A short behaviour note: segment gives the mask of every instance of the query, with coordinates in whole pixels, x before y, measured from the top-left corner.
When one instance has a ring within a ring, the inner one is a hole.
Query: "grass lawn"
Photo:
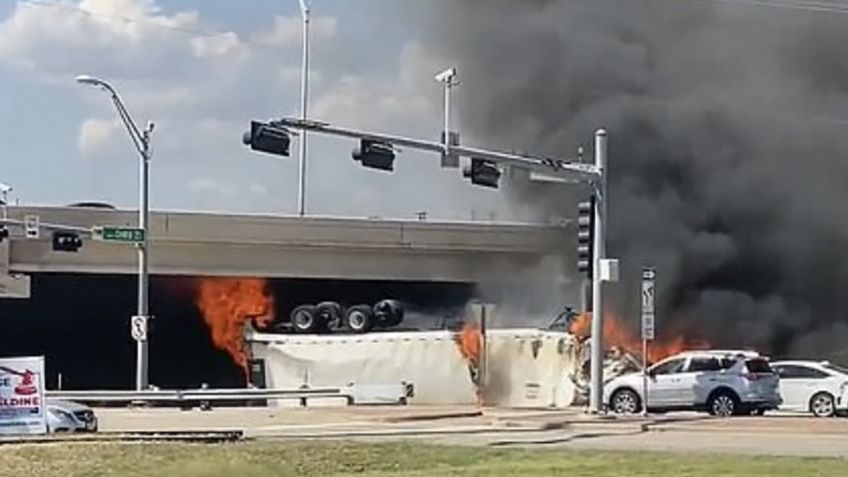
[[[212,445],[166,444],[59,444],[0,447],[0,475],[28,477],[125,476],[187,477],[344,476],[481,476],[492,477],[547,476],[551,475],[605,477],[634,476],[714,477],[837,476],[848,475],[848,461],[835,459],[816,459],[720,456],[690,456],[674,454],[491,449],[435,446],[415,443],[373,444],[314,442],[261,441],[234,444]]]

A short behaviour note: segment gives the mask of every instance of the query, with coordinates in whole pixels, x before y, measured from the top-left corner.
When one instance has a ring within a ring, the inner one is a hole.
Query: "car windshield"
[[[848,368],[842,367],[837,365],[829,364],[822,365],[825,369],[839,373],[848,375]]]

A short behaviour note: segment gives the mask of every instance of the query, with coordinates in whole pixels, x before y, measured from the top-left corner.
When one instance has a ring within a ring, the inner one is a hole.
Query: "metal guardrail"
[[[153,403],[198,401],[197,402],[269,400],[299,400],[303,402],[310,399],[327,398],[346,398],[348,406],[359,403],[387,403],[406,404],[407,399],[412,397],[413,389],[412,384],[402,383],[397,385],[369,385],[317,388],[289,389],[201,389],[179,390],[161,390],[157,389],[141,391],[129,390],[76,390],[72,391],[56,390],[46,390],[46,398],[88,402],[116,403],[147,402]]]

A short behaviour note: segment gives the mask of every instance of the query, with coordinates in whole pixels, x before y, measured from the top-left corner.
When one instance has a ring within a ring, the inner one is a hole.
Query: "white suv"
[[[706,411],[714,415],[723,417],[742,414],[761,414],[768,410],[775,409],[782,403],[778,388],[779,378],[770,367],[767,359],[756,353],[744,351],[693,351],[679,354],[665,359],[647,369],[648,410],[653,411],[691,410]],[[641,412],[643,400],[643,372],[637,372],[618,377],[605,384],[604,401],[611,411],[624,414]]]

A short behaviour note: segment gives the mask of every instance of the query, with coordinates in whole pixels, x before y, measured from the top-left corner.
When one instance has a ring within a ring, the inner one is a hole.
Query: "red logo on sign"
[[[17,376],[21,379],[18,384],[14,389],[17,395],[29,395],[36,394],[38,390],[34,383],[35,373],[29,370],[22,372],[10,369],[11,368],[2,367],[1,369],[6,372]]]

